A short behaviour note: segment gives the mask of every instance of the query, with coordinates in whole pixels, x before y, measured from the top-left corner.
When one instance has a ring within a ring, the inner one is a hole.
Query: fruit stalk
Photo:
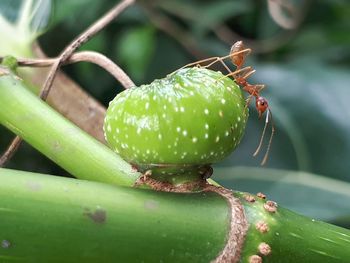
[[[226,236],[229,226],[229,211],[226,200],[215,193],[176,194],[113,186],[99,183],[4,169],[0,169],[0,210],[1,220],[0,224],[1,262],[12,262],[17,259],[26,262],[75,262],[79,261],[90,262],[210,262],[215,259],[226,243]],[[246,238],[240,262],[251,262],[253,256],[259,257],[265,262],[303,262],[346,263],[350,255],[350,231],[301,216],[280,207],[272,213],[265,208],[267,201],[244,193],[235,193],[241,200],[250,225]],[[267,223],[267,229],[261,222]]]

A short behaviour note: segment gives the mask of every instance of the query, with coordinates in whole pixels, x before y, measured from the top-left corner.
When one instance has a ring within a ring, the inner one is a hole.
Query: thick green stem
[[[236,195],[240,198],[244,206],[250,225],[242,254],[243,262],[249,262],[249,258],[254,254],[261,256],[264,262],[281,262],[285,263],[306,262],[321,262],[325,263],[348,262],[350,257],[350,230],[345,229],[296,214],[286,209],[279,207],[274,207],[275,203],[256,197],[254,202],[247,201],[247,196],[254,197],[247,194],[237,193]],[[258,248],[261,243],[265,243],[271,248],[271,252],[267,256],[262,255]],[[270,206],[265,205],[270,204]]]
[[[216,257],[224,246],[229,219],[229,211],[223,198],[214,193],[183,194],[165,193],[138,189],[118,187],[98,183],[10,170],[0,168],[0,244],[0,262],[22,261],[27,263],[54,262],[105,262],[209,262]]]
[[[18,261],[31,263],[54,262],[209,262],[215,259],[225,245],[229,224],[230,210],[225,199],[215,193],[200,193],[178,194],[112,186],[99,183],[4,169],[0,169],[0,261],[4,263]],[[250,225],[240,262],[248,262],[252,255],[260,256],[264,262],[301,262],[346,263],[350,257],[350,231],[298,215],[280,207],[274,212],[269,212],[264,208],[265,200],[257,200],[253,203],[247,201],[247,194],[235,193],[242,201]],[[258,248],[263,241],[270,246],[271,251],[268,256],[263,256]],[[259,231],[256,224],[263,221],[268,225],[267,231],[261,223]]]
[[[21,137],[37,149],[77,178],[128,186],[132,185],[139,176],[139,173],[135,172],[130,165],[104,145],[100,143],[77,127],[55,111],[25,88],[24,83],[12,74],[1,68],[0,85],[0,123],[8,128]]]

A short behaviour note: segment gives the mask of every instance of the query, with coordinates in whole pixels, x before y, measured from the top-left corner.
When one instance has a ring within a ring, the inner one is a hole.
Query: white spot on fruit
[[[180,111],[183,112],[185,111],[184,107],[180,107]]]
[[[209,125],[207,124],[205,124],[205,129],[209,129]]]
[[[185,130],[182,132],[183,136],[187,136],[187,131]]]
[[[195,143],[199,140],[195,137],[193,137],[192,140],[193,143]]]
[[[216,143],[218,143],[220,139],[220,137],[218,135],[215,140]]]
[[[141,129],[142,128],[138,127],[137,132],[137,134],[140,134],[141,133]]]
[[[209,136],[207,132],[205,135],[206,140],[207,139],[208,139]]]
[[[179,128],[178,126],[176,129],[177,132],[180,132],[181,130],[180,126]]]
[[[149,107],[149,102],[146,102],[145,107],[146,111]]]
[[[223,117],[223,113],[221,109],[219,112],[219,116],[222,117]]]
[[[209,114],[209,110],[207,109],[205,109],[204,112],[207,116]]]
[[[221,103],[224,104],[226,103],[226,100],[225,99],[221,99]]]

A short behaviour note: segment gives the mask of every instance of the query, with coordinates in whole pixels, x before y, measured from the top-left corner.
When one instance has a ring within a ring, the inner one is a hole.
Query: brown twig
[[[56,76],[53,89],[52,88],[46,101],[50,106],[54,108],[66,118],[71,121],[79,127],[101,142],[105,143],[104,133],[102,128],[106,111],[105,107],[85,90],[78,85],[75,81],[70,78],[63,72],[59,70]],[[49,68],[36,68],[36,71],[19,71],[22,78],[32,82],[38,94],[40,88],[43,84],[49,71]],[[32,48],[36,58],[48,58],[37,44],[35,42]]]
[[[97,52],[89,51],[82,51],[73,54],[65,61],[61,64],[64,65],[73,64],[79,62],[89,62],[97,65],[101,67],[111,74],[114,78],[122,84],[125,89],[127,89],[135,86],[134,82],[130,78],[120,67],[107,57]],[[52,66],[56,62],[57,58],[35,59],[37,58],[17,58],[18,66],[27,67],[47,67]],[[0,57],[0,61],[2,61],[3,57]]]
[[[104,28],[110,23],[123,11],[129,6],[134,3],[134,0],[124,0],[118,4],[102,17],[93,24],[85,31],[72,41],[61,53],[51,68],[47,78],[39,95],[39,97],[45,100],[47,97],[50,90],[57,71],[62,63],[64,63],[81,45],[85,43],[89,40]]]
[[[0,159],[0,167],[4,167],[3,166],[7,161],[11,159],[14,154],[17,150],[20,145],[21,141],[21,138],[18,136],[16,136],[13,140],[12,142],[3,154]]]
[[[61,53],[55,61],[52,66],[48,74],[48,76],[38,96],[45,101],[49,93],[58,70],[60,67],[78,48],[89,40],[115,19],[118,15],[128,7],[133,4],[135,0],[123,0],[93,24],[85,31],[72,41]],[[17,135],[16,138],[12,141],[10,145],[7,149],[5,153],[9,156],[13,156],[22,141]],[[0,167],[3,167],[9,159],[8,157],[4,162],[0,162]]]
[[[183,29],[174,21],[170,18],[168,16],[164,15],[160,12],[155,11],[146,1],[142,6],[144,11],[148,16],[151,22],[154,26],[167,34],[172,37],[187,50],[190,54],[199,59],[205,56],[202,51],[198,48],[195,38],[191,36],[191,34],[187,32]]]

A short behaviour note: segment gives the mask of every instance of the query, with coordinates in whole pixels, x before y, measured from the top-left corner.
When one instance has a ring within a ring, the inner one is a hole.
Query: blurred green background
[[[156,78],[160,78],[186,64],[206,57],[227,55],[232,44],[239,39],[254,50],[245,64],[255,67],[257,71],[251,78],[251,83],[261,83],[267,86],[261,94],[268,99],[274,118],[276,130],[268,163],[264,168],[259,166],[263,154],[255,158],[251,156],[258,144],[264,123],[263,119],[259,121],[253,103],[250,109],[250,117],[245,136],[237,150],[215,168],[214,178],[229,188],[253,192],[262,191],[281,204],[306,215],[333,222],[350,227],[350,110],[348,104],[350,93],[350,2],[346,0],[325,0],[321,1],[295,0],[264,1],[260,0],[212,0],[164,0],[160,1],[139,1],[81,49],[102,52],[121,66],[137,84],[149,83]],[[56,0],[42,9],[51,14],[45,33],[39,37],[39,44],[49,56],[55,56],[76,36],[114,5],[118,1],[104,0]],[[105,105],[122,89],[121,85],[100,68],[86,62],[64,67],[64,71],[91,94]],[[29,146],[24,144],[9,164],[10,168],[55,174],[66,174],[62,170]],[[16,18],[16,9],[22,1],[2,0],[0,6],[1,13],[10,20]],[[13,136],[1,126],[0,131],[0,149],[4,149]]]

